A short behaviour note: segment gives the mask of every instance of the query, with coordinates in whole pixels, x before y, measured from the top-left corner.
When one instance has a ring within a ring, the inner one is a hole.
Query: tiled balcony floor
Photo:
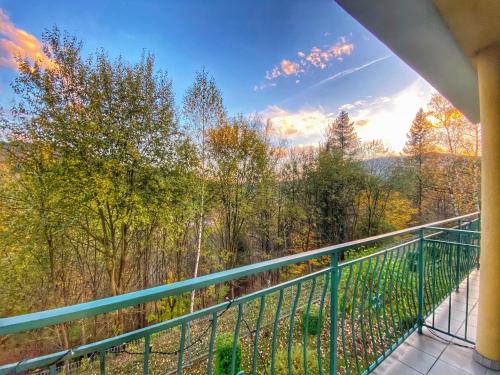
[[[444,334],[424,328],[422,336],[415,332],[403,343],[375,370],[375,374],[382,375],[419,375],[423,374],[440,375],[485,375],[500,374],[500,371],[489,370],[475,362],[473,358],[473,346]],[[464,281],[460,287],[460,293],[452,293],[452,305],[450,327],[450,332],[463,336],[465,328],[465,311],[467,310],[465,302],[465,291],[466,285]],[[479,285],[479,271],[472,271],[469,281],[469,301],[468,305],[469,315],[467,327],[467,336],[470,340],[475,341],[477,314],[477,305]],[[448,301],[444,301],[436,310],[435,325],[439,329],[447,330],[448,320]],[[432,320],[432,316],[426,321],[430,324]]]

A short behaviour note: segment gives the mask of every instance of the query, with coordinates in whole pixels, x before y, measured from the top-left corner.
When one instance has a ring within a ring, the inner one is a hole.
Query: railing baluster
[[[434,247],[431,248],[433,256],[432,261],[432,325],[434,328],[435,324],[435,316],[436,302],[437,304],[436,297],[436,290],[435,292],[436,286],[436,276],[437,278],[436,271],[436,258],[435,253],[436,253],[435,249],[435,245],[430,244]]]
[[[365,362],[365,369],[368,369],[369,365],[368,356],[368,352],[366,336],[365,325],[364,309],[366,302],[366,295],[368,288],[368,282],[370,274],[372,257],[368,258],[368,265],[365,273],[365,277],[363,281],[361,286],[362,290],[361,290],[359,323],[360,325],[362,345],[364,357],[363,358]],[[363,261],[359,263],[361,263],[361,269],[363,269],[362,266]]]
[[[105,372],[106,367],[106,363],[105,358],[106,360],[106,354],[105,350],[103,350],[99,352],[99,359],[100,375],[105,375],[106,371]]]
[[[291,375],[292,363],[292,358],[293,336],[293,332],[296,312],[298,301],[300,296],[301,288],[301,283],[300,281],[297,285],[296,292],[294,300],[291,311],[290,322],[289,334],[288,339],[288,350],[287,354],[288,370],[289,375]]]
[[[404,263],[405,253],[404,248],[400,248],[398,251],[398,258],[396,276],[396,284],[394,287],[395,299],[395,303],[397,318],[397,327],[398,337],[402,335],[403,331],[402,319],[401,310],[403,303],[402,298],[402,274],[401,269]],[[399,256],[402,256],[400,261]]]
[[[326,295],[328,288],[330,273],[326,273],[324,276],[324,283],[320,301],[319,309],[318,324],[317,347],[318,366],[319,370],[319,374],[322,375],[323,373],[322,363],[321,340],[321,336],[323,319],[323,315],[324,303]]]
[[[234,374],[236,371],[236,361],[238,345],[239,335],[242,317],[243,315],[243,304],[239,304],[238,307],[238,315],[234,334],[233,343],[232,353],[231,370],[231,374]]]
[[[357,349],[356,336],[357,338],[356,326],[355,321],[356,323],[356,309],[360,309],[356,305],[357,299],[358,287],[360,276],[362,272],[362,264],[357,262],[357,273],[353,291],[352,299],[351,316],[351,331],[354,355],[356,367],[356,373],[358,374],[360,373],[360,369],[358,356]]]
[[[271,359],[271,375],[275,375],[275,363],[276,349],[276,345],[278,333],[278,325],[282,306],[283,302],[283,296],[284,292],[281,288],[279,292],[279,297],[278,304],[276,310],[275,318],[273,328],[272,346]]]
[[[341,309],[342,313],[341,324],[342,344],[342,348],[344,356],[344,361],[346,369],[346,373],[350,375],[350,368],[348,362],[348,354],[346,346],[345,322],[346,314],[346,306],[349,288],[350,283],[353,271],[353,262],[349,266],[349,271],[348,275],[343,292]],[[352,305],[351,310],[352,312]]]
[[[382,349],[382,354],[384,351],[384,341],[382,332],[383,324],[381,321],[379,313],[380,309],[385,310],[385,306],[382,297],[385,292],[385,285],[383,291],[380,286],[381,282],[382,275],[384,271],[387,257],[387,252],[385,252],[383,256],[382,263],[380,267],[379,274],[377,282],[377,307],[376,309],[377,329],[378,338]]]
[[[150,336],[149,334],[144,337],[144,348],[143,367],[143,375],[148,375],[149,369],[149,365],[150,345]]]
[[[391,311],[392,307],[392,296],[390,296],[389,301],[389,310],[387,307],[386,302],[388,293],[386,293],[387,287],[387,283],[388,279],[391,280],[392,274],[388,273],[390,269],[393,264],[393,259],[395,251],[390,251],[390,258],[386,267],[384,271],[384,279],[383,296],[383,300],[382,304],[383,308],[383,316],[385,331],[385,336],[390,343],[390,339],[389,324],[388,320],[387,313]],[[385,345],[384,347],[386,350],[389,345]],[[389,293],[391,293],[391,287],[389,287]]]
[[[464,337],[466,341],[467,339],[468,324],[469,306],[469,272],[467,273],[466,282],[466,305],[465,320],[464,325],[465,323],[464,333]]]
[[[305,328],[303,338],[304,345],[303,346],[303,354],[304,370],[304,374],[306,375],[308,374],[307,355],[307,346],[309,326],[309,319],[311,306],[316,286],[316,278],[315,278],[310,282],[312,283],[307,305],[306,310],[306,317]]]
[[[433,249],[431,244],[424,241],[424,247],[423,251],[424,255],[424,284],[427,288],[424,287],[424,298],[427,294],[427,299],[424,299],[423,313],[425,317],[432,312],[434,308],[435,298],[435,292],[433,289],[435,286],[435,269],[436,263]],[[415,294],[413,300],[415,315],[418,319],[418,294]],[[418,273],[419,272],[414,272],[413,283],[415,290],[418,288]],[[418,243],[415,244],[416,263],[416,267],[418,267]],[[418,271],[417,268],[414,269]]]
[[[395,259],[392,265],[391,270],[389,290],[390,295],[389,304],[390,302],[389,309],[392,326],[391,339],[395,338],[399,335],[397,335],[396,321],[394,315],[394,305],[398,303],[397,296],[397,289],[394,284],[395,274],[395,270],[399,264],[400,251],[399,249],[394,251],[396,255]],[[394,293],[394,298],[392,297]],[[396,308],[397,310],[397,305]]]
[[[261,323],[264,311],[265,305],[265,295],[260,298],[259,312],[256,324],[256,328],[253,346],[252,370],[252,374],[255,375],[256,373],[257,366],[258,346],[259,335],[261,326]]]
[[[418,255],[418,319],[417,317],[418,325],[418,333],[422,334],[423,330],[422,329],[424,322],[423,300],[424,278],[424,230],[421,228],[420,233]]]
[[[217,312],[212,313],[211,326],[211,331],[209,345],[207,364],[207,375],[212,375],[213,361],[214,345],[215,341],[217,325],[218,316]]]
[[[456,262],[456,278],[455,282],[456,286],[456,290],[455,290],[458,294],[459,290],[460,278],[461,278],[460,271],[460,258],[461,246],[457,246],[456,257],[457,257]],[[460,231],[458,234],[458,243],[462,243],[462,236]],[[458,228],[461,229],[462,225],[462,221],[458,219]]]
[[[433,303],[432,296],[431,281],[433,260],[429,253],[428,247],[424,247],[424,260],[423,264],[424,272],[424,285],[428,285],[429,288],[424,288],[424,297],[423,316],[427,315]],[[418,249],[419,243],[415,242],[412,247],[414,264],[413,265],[412,279],[411,286],[413,291],[417,290],[419,281],[418,280]],[[412,293],[412,310],[416,320],[418,318],[418,293]],[[425,293],[426,289],[427,289],[427,293]],[[425,295],[427,297],[425,300]]]
[[[453,284],[452,265],[452,259],[453,249],[452,245],[449,245],[448,258],[448,270],[447,274],[448,278],[448,284],[447,293],[449,293],[448,314],[448,326],[447,331],[449,335],[451,332],[451,321],[452,299]]]
[[[181,329],[180,344],[178,355],[177,374],[178,375],[182,375],[183,361],[183,357],[185,341],[186,328],[186,324],[184,321],[181,325]]]
[[[336,375],[337,355],[337,333],[338,323],[337,319],[338,307],[338,280],[339,272],[338,255],[339,254],[335,253],[331,255],[330,265],[331,269],[331,277],[330,284],[331,282],[330,299],[330,317],[331,321],[330,326],[330,375]]]
[[[437,263],[435,269],[435,274],[436,298],[435,303],[436,305],[441,302],[442,298],[443,292],[445,288],[443,280],[444,280],[444,275],[443,271],[445,262],[444,254],[443,245],[442,243],[430,243],[429,241],[429,246],[432,246],[434,252],[437,258]]]
[[[403,248],[406,249],[405,258],[405,264],[404,268],[405,278],[402,296],[403,306],[406,325],[404,326],[405,330],[404,334],[406,334],[410,328],[408,326],[408,322],[413,321],[412,328],[415,323],[413,320],[413,313],[411,309],[411,295],[412,291],[409,287],[409,283],[411,282],[411,274],[409,264],[412,260],[412,256],[411,247],[408,245],[403,245]],[[424,295],[425,298],[425,292]]]
[[[409,278],[409,287],[407,283],[407,286],[409,295],[408,298],[408,303],[410,315],[416,319],[418,315],[418,309],[416,300],[415,295],[414,290],[416,289],[415,286],[418,285],[418,277],[416,277],[417,273],[415,261],[416,261],[416,254],[418,258],[418,250],[416,251],[414,250],[418,249],[418,244],[413,244],[409,245],[410,251],[409,261],[410,263],[408,270]],[[429,307],[429,293],[425,293],[424,289],[424,316],[426,311],[426,301]],[[424,263],[424,275],[427,275],[426,263]]]
[[[368,318],[372,348],[372,353],[376,356],[377,351],[377,347],[373,328],[373,324],[372,309],[373,299],[372,292],[375,286],[375,282],[379,260],[379,256],[376,256],[376,260],[375,265],[372,272],[373,276],[371,278],[371,285],[369,289],[368,302]],[[378,288],[378,283],[377,286]]]

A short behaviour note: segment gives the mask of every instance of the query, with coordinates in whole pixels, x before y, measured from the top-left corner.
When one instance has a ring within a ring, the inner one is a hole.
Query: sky
[[[144,50],[155,54],[157,68],[167,71],[172,80],[178,106],[182,101],[182,96],[193,80],[196,71],[205,68],[215,79],[223,94],[224,101],[229,114],[258,115],[270,124],[275,138],[296,147],[315,145],[322,140],[325,129],[342,109],[348,111],[362,140],[380,139],[393,151],[400,151],[406,140],[406,134],[417,110],[426,105],[434,89],[332,0],[278,1],[250,0],[116,1],[62,1],[0,0],[0,107],[9,108],[16,99],[9,85],[17,74],[13,57],[17,52],[33,58],[41,53],[40,41],[43,31],[55,25],[83,41],[85,55],[103,47],[111,57],[121,56],[132,62],[137,61]]]

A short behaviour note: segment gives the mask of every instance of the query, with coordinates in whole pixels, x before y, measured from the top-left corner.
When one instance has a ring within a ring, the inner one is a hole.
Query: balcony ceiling
[[[481,49],[495,43],[499,43],[500,29],[500,0],[336,0],[338,4],[383,42],[395,53],[446,97],[472,121],[479,122],[479,98],[477,76],[473,56]]]
[[[474,56],[480,50],[496,43],[500,43],[500,0],[434,0],[435,4],[452,34],[469,59],[474,65]]]

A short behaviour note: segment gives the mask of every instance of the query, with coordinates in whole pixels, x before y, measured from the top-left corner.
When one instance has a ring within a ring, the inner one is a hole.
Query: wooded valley
[[[362,142],[356,134],[356,123],[342,110],[326,131],[323,141],[316,147],[292,147],[276,140],[271,123],[256,115],[228,115],[222,94],[210,73],[201,68],[182,100],[175,101],[172,82],[166,72],[156,71],[154,57],[146,52],[137,63],[111,58],[103,50],[85,57],[80,40],[54,29],[44,35],[44,52],[51,62],[49,67],[19,59],[19,75],[12,85],[18,99],[12,108],[0,111],[3,136],[0,159],[0,318],[112,296],[227,269],[475,211],[479,209],[480,151],[479,125],[471,123],[441,95],[435,93],[426,107],[416,113],[402,153],[391,152],[380,141]],[[115,316],[88,324],[55,326],[52,337],[53,347],[66,348],[99,338],[107,332],[120,332],[170,318],[265,285],[302,274],[311,264],[277,273],[169,299],[151,308],[138,308],[117,320]],[[0,345],[16,345],[23,339],[23,351],[32,354],[46,351],[27,337],[6,337]]]

